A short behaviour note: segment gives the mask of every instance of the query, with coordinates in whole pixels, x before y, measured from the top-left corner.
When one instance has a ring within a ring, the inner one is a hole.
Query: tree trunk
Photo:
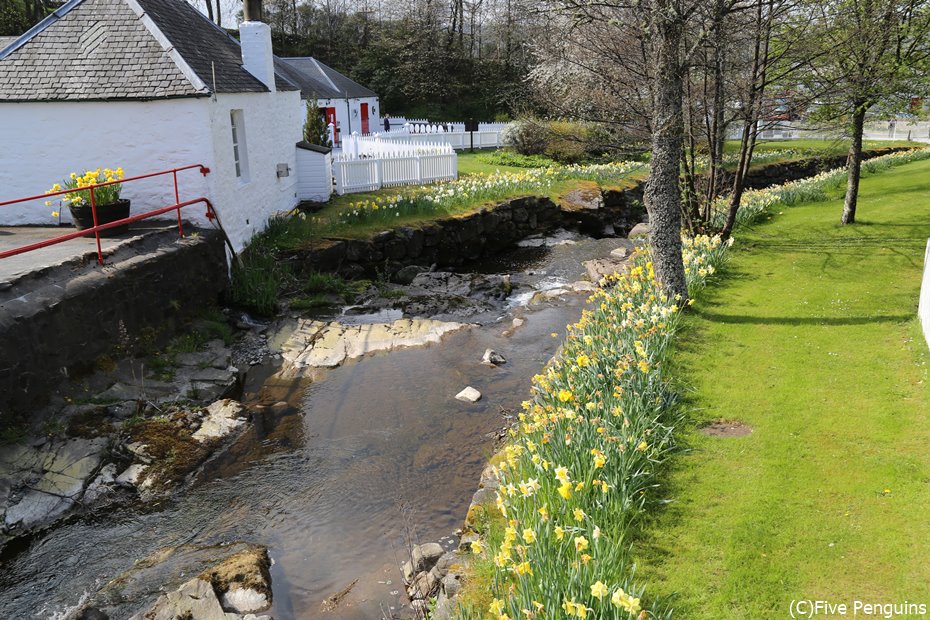
[[[645,201],[650,219],[650,239],[656,276],[669,296],[680,295],[682,301],[687,299],[688,293],[682,258],[681,229],[680,159],[683,145],[682,88],[682,65],[680,47],[683,25],[670,0],[655,0],[653,7],[653,27],[655,99],[653,109],[653,121],[651,171],[645,190]]]
[[[768,0],[767,15],[763,9],[763,0],[759,0],[756,6],[756,23],[754,53],[752,69],[752,79],[749,91],[747,110],[747,115],[744,119],[739,161],[730,198],[726,220],[720,234],[723,239],[728,239],[732,232],[745,187],[745,181],[751,165],[753,152],[757,139],[767,81],[767,73],[769,61],[769,46],[774,9],[772,0]]]
[[[753,121],[744,123],[740,152],[740,157],[728,206],[727,216],[723,227],[720,233],[721,238],[725,240],[729,238],[735,225],[736,217],[741,204],[741,200],[745,189],[745,181],[751,164],[752,156],[758,132],[758,120],[754,114]]]
[[[847,161],[847,187],[845,196],[843,213],[841,220],[842,224],[850,224],[855,223],[855,219],[861,171],[863,134],[865,114],[868,106],[862,102],[856,106],[853,116],[852,138]]]
[[[206,0],[206,7],[209,20],[212,22],[214,21],[214,16],[213,9],[212,0]]]

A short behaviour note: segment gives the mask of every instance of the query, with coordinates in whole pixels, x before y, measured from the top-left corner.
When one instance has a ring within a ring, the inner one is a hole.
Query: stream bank
[[[249,543],[267,547],[270,560],[271,608],[257,613],[281,619],[323,617],[368,618],[382,614],[408,616],[413,613],[404,591],[402,567],[414,543],[437,539],[446,552],[458,546],[451,533],[461,524],[475,480],[520,401],[526,382],[556,350],[559,340],[549,335],[577,319],[591,286],[582,263],[630,244],[619,238],[594,239],[564,231],[530,239],[507,255],[475,265],[471,273],[423,272],[408,285],[392,284],[360,306],[342,308],[323,316],[290,313],[270,325],[240,320],[244,342],[257,343],[218,361],[243,370],[236,429],[172,491],[140,504],[134,491],[103,509],[81,508],[53,526],[12,542],[2,553],[0,616],[73,619],[90,608],[118,619],[149,609],[164,592],[179,592],[191,575],[207,570],[217,548]],[[347,353],[355,344],[367,343],[361,357],[347,354],[314,366],[284,363],[285,343],[321,344],[329,338],[348,333],[355,336],[337,338]],[[436,324],[461,323],[432,344],[410,347],[387,335],[400,319],[411,327],[427,325],[410,312],[428,306],[437,312]],[[153,419],[168,419],[191,436],[204,424],[180,414],[155,414]],[[477,403],[456,402],[454,396],[468,385],[483,395]],[[480,363],[487,348],[502,353],[507,362],[494,366]],[[387,344],[378,351],[366,347],[376,341]],[[400,301],[406,309],[383,306]]]
[[[613,255],[619,263],[631,246],[625,239],[591,237],[559,231],[532,239],[504,257],[475,262],[469,274],[418,270],[409,284],[392,284],[364,304],[317,317],[294,313],[271,325],[242,323],[252,343],[262,342],[242,383],[241,409],[216,424],[236,428],[222,448],[198,464],[179,492],[168,493],[151,504],[117,504],[103,512],[87,511],[4,551],[0,580],[4,595],[0,611],[11,617],[73,617],[92,606],[111,617],[125,617],[155,603],[162,589],[177,590],[190,570],[163,563],[143,578],[136,570],[139,557],[177,556],[184,549],[212,549],[246,541],[268,547],[272,596],[269,613],[277,618],[315,618],[331,612],[350,619],[413,613],[400,585],[408,548],[424,540],[438,540],[445,554],[458,545],[450,534],[461,524],[471,501],[475,482],[526,391],[527,381],[555,354],[564,325],[576,320],[594,283],[585,280],[584,262]],[[398,342],[395,322],[436,312],[429,320],[460,324],[427,347],[423,342]],[[319,344],[339,342],[319,363],[281,365],[286,349],[295,352],[294,361]],[[188,412],[158,413],[194,435],[205,423]],[[453,398],[466,385],[477,389],[483,398],[467,405]],[[507,362],[493,367],[480,363],[488,348],[503,354]],[[373,333],[384,346],[358,349]],[[440,300],[427,307],[418,297]]]

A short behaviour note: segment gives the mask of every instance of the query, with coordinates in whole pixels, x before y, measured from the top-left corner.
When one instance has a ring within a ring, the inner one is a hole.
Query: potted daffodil
[[[89,186],[98,184],[119,181],[125,177],[122,167],[114,169],[100,168],[86,171],[82,174],[72,172],[69,178],[60,184],[56,183],[47,193],[52,193],[64,190],[72,190],[59,197],[60,204],[69,208],[74,226],[80,231],[94,226],[93,214]],[[121,183],[114,183],[106,186],[94,188],[94,202],[97,214],[97,224],[101,225],[129,217],[130,209],[130,200],[120,198]],[[110,236],[119,234],[128,230],[129,224],[101,231],[101,236]],[[59,217],[57,210],[52,213],[53,217]],[[47,201],[46,206],[52,206],[52,201]]]

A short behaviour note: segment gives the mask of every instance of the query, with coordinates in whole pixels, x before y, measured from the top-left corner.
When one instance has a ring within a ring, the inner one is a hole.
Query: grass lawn
[[[849,141],[845,139],[827,140],[800,139],[796,140],[760,140],[755,147],[756,153],[785,150],[809,151],[816,154],[845,155],[849,147]],[[863,149],[887,148],[907,146],[912,147],[926,146],[925,144],[916,142],[883,140],[864,140]],[[740,141],[730,140],[725,143],[725,153],[739,153]]]
[[[930,602],[930,400],[926,386],[928,353],[915,316],[926,240],[930,234],[930,162],[922,161],[864,178],[857,225],[840,228],[841,199],[792,207],[751,231],[739,231],[730,266],[688,315],[673,362],[695,424],[682,438],[692,451],[678,459],[670,478],[672,503],[646,526],[639,554],[639,578],[647,582],[650,596],[675,594],[676,617],[690,620],[787,618],[791,599],[825,599],[835,602]],[[753,427],[753,434],[738,438],[708,438],[694,428],[702,422],[720,419],[741,421]]]

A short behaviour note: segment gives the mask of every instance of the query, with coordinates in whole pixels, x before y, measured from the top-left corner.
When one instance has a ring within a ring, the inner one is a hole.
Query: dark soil
[[[708,436],[714,437],[725,438],[743,437],[752,433],[752,428],[746,424],[736,421],[729,421],[719,420],[710,423],[700,428],[700,432]]]

